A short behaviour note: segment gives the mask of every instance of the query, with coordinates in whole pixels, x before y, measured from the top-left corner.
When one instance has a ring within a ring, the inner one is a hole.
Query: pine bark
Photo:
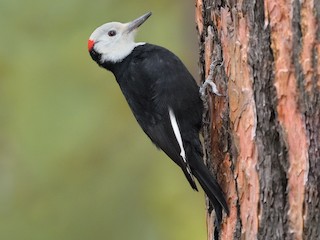
[[[213,79],[223,97],[216,96],[207,91],[204,100],[207,107],[204,116],[204,135],[206,163],[216,176],[225,193],[230,209],[230,216],[224,218],[219,239],[320,239],[320,20],[320,0],[289,1],[279,0],[250,1],[196,0],[196,20],[199,37],[200,59],[200,75],[203,82],[208,76]],[[208,239],[213,240],[214,211],[208,208],[207,220],[208,230]]]

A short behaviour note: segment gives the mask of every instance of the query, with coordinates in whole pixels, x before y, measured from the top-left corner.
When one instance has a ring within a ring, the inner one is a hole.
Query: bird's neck
[[[132,53],[135,49],[136,48],[138,47],[147,44],[144,42],[138,42],[140,43],[135,43],[135,45],[133,49],[125,56],[121,59],[115,60],[113,59],[109,60],[109,59],[104,57],[103,54],[102,54],[98,52],[93,49],[90,52],[90,54],[92,58],[99,66],[104,68],[110,71],[115,74],[116,71],[125,61]]]

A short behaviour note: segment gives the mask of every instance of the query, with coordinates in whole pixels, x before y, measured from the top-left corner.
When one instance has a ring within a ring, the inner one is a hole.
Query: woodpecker
[[[199,88],[194,79],[180,59],[170,51],[160,46],[142,42],[136,43],[134,39],[138,28],[151,16],[151,11],[128,23],[111,22],[98,27],[90,36],[88,42],[88,49],[92,58],[97,64],[113,73],[137,121],[145,133],[157,147],[163,150],[182,170],[192,188],[197,191],[196,178],[210,200],[216,212],[216,219],[219,226],[222,219],[222,209],[229,215],[229,210],[222,190],[203,162],[203,154],[199,134],[202,124],[203,103],[200,97]]]

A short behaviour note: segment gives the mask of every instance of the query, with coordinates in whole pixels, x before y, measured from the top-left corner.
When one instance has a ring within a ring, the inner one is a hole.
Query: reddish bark
[[[222,1],[196,0],[196,22],[199,33],[200,61],[200,74],[203,80],[208,76],[211,65],[222,59],[224,65],[215,67],[213,76],[218,88],[226,97],[207,96],[208,111],[204,116],[204,132],[207,161],[225,191],[230,209],[230,216],[224,220],[220,239],[315,239],[319,237],[320,212],[320,151],[318,145],[320,141],[320,63],[320,0],[296,1],[273,1],[269,0],[252,2],[244,0],[236,2],[230,1]],[[212,239],[213,217],[208,214],[208,239]]]

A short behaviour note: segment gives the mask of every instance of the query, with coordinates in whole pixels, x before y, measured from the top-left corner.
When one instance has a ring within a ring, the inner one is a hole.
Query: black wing
[[[115,74],[118,82],[128,102],[135,117],[142,128],[156,146],[160,148],[177,164],[181,167],[191,186],[195,189],[197,188],[186,159],[181,156],[181,149],[173,129],[169,114],[169,109],[172,109],[178,123],[181,135],[184,135],[191,131],[198,133],[201,126],[202,104],[199,96],[198,87],[192,76],[180,60],[172,53],[164,48],[148,44],[135,48],[129,59],[126,59],[121,66],[126,66],[125,71],[119,69]],[[182,118],[182,116],[188,116],[188,118]]]

